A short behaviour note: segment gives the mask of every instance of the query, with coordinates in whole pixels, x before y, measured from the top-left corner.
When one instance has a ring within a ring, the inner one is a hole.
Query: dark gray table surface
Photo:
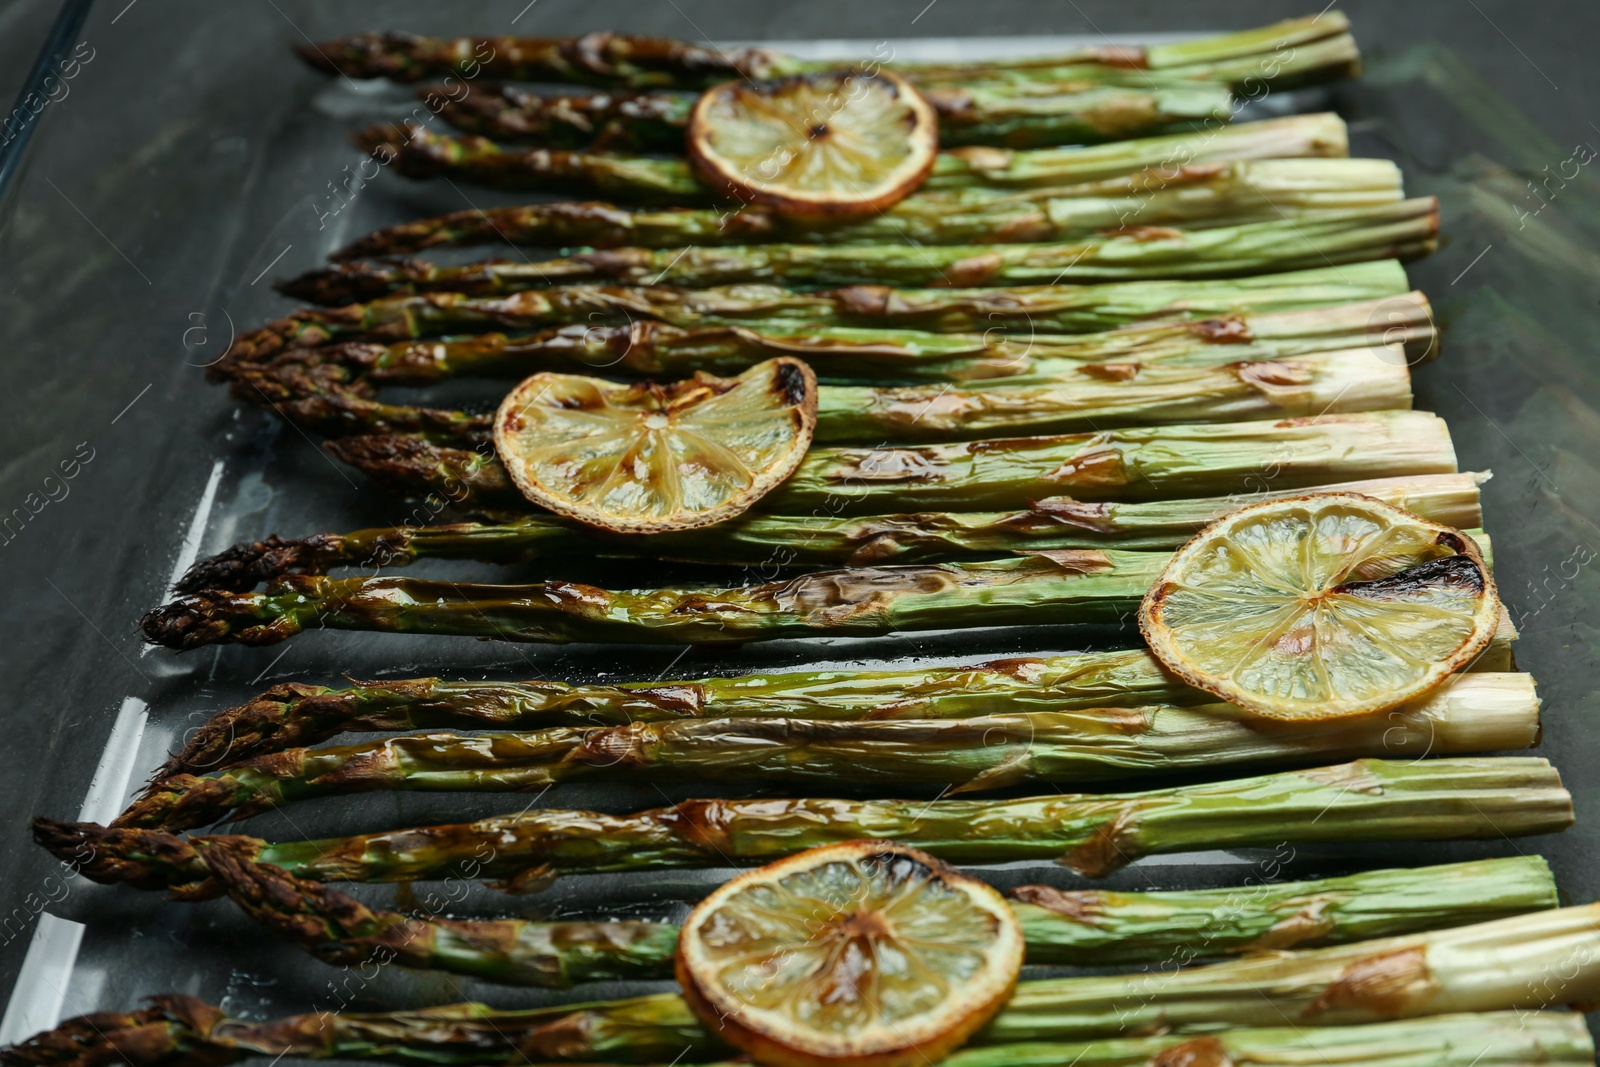
[[[149,895],[74,884],[68,900],[40,902],[54,862],[29,842],[27,821],[35,812],[71,818],[79,811],[119,710],[148,704],[149,725],[132,773],[142,776],[162,747],[203,716],[278,679],[333,680],[341,672],[646,677],[799,662],[819,648],[838,661],[947,651],[936,639],[706,653],[500,648],[470,642],[313,633],[279,648],[145,654],[134,628],[140,613],[163,599],[176,563],[243,538],[396,522],[399,506],[296,433],[230,401],[196,369],[230,334],[288,309],[267,282],[315,265],[327,250],[361,229],[409,216],[513,198],[383,175],[336,224],[318,230],[317,206],[356,155],[341,134],[402,98],[393,88],[348,89],[306,69],[287,53],[292,41],[386,26],[438,32],[567,34],[605,27],[718,40],[838,38],[902,41],[918,37],[1219,31],[1307,13],[1313,6],[1275,1],[1175,3],[813,0],[802,4],[589,0],[364,4],[330,0],[101,0],[82,34],[96,51],[64,101],[49,107],[0,224],[0,517],[39,499],[61,461],[93,455],[0,549],[0,992],[11,989],[40,910],[87,922],[82,961],[100,977],[75,983],[69,1011],[129,1006],[142,994],[178,987],[245,1011],[303,1006],[325,980],[319,965],[266,942],[223,903],[186,908]],[[1557,172],[1579,142],[1600,146],[1593,42],[1600,36],[1600,7],[1584,2],[1343,2],[1373,70],[1365,81],[1332,89],[1330,101],[1351,118],[1360,150],[1399,159],[1411,190],[1442,195],[1447,242],[1411,276],[1435,301],[1448,332],[1443,357],[1417,374],[1418,403],[1449,418],[1464,469],[1494,469],[1484,500],[1503,593],[1523,632],[1518,661],[1539,680],[1548,718],[1542,751],[1561,766],[1578,798],[1579,826],[1553,839],[1305,852],[1295,872],[1527,850],[1550,855],[1568,895],[1586,901],[1600,893],[1600,771],[1587,717],[1594,714],[1600,532],[1600,394],[1594,324],[1600,291],[1600,188],[1590,167],[1535,201],[1523,183]],[[10,101],[51,5],[18,0],[0,10],[0,98]],[[497,810],[497,804],[385,798],[360,810],[374,820]],[[1232,867],[1156,865],[1118,885],[1226,880]],[[619,902],[691,895],[699,875],[608,889]],[[976,638],[963,651],[1075,646],[1076,637],[1054,634]],[[463,991],[411,981],[363,994],[419,1002]],[[620,790],[572,796],[621,808],[649,805],[652,794]],[[306,832],[335,825],[308,805]],[[551,905],[577,907],[583,890],[570,888]]]

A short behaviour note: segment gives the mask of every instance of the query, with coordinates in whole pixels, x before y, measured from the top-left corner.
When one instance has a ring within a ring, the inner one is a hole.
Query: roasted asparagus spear
[[[253,1056],[473,1065],[517,1059],[700,1064],[717,1059],[711,1067],[740,1067],[748,1061],[719,1059],[731,1052],[700,1028],[686,1007],[674,996],[526,1011],[498,1011],[478,1003],[387,1014],[326,1012],[260,1022],[232,1018],[196,997],[174,994],[152,998],[150,1007],[128,1013],[101,1012],[68,1020],[0,1053],[6,1067],[92,1067],[120,1061],[135,1067],[180,1067],[197,1061],[217,1066]],[[1301,1067],[1308,1062],[1334,1067],[1525,1067],[1585,1067],[1594,1061],[1594,1045],[1581,1014],[1561,1011],[1500,1011],[1337,1026],[1282,1025],[1259,1019],[1261,1029],[1244,1029],[1228,1020],[1246,1013],[1237,994],[1207,1033],[1094,1039],[1050,1038],[1024,1044],[982,1044],[982,1037],[940,1062],[950,1067],[1140,1067],[1170,1063],[1250,1064],[1254,1067]],[[1264,1000],[1285,1014],[1306,998],[1284,993]],[[1481,962],[1475,954],[1447,970],[1454,984],[1464,984],[1464,970]],[[1499,1003],[1516,1001],[1509,985],[1497,982],[1488,1000]],[[1117,1009],[1108,1001],[1094,1019],[1107,1028]],[[1559,945],[1548,948],[1547,966],[1558,962]],[[1260,980],[1277,994],[1271,974]]]
[[[363,682],[341,689],[292,682],[275,686],[247,703],[222,711],[193,732],[156,775],[201,774],[256,756],[320,742],[346,731],[404,731],[441,728],[524,729],[719,718],[797,718],[820,720],[958,719],[1005,712],[1048,712],[1157,704],[1188,706],[1207,703],[1213,698],[1176,680],[1144,649],[1014,658],[962,665],[891,669],[805,670],[698,679],[606,684],[579,684],[545,680],[511,682],[461,681],[421,678]],[[1504,616],[1491,645],[1466,669],[1476,672],[1510,672],[1514,629]]]
[[[895,285],[1002,286],[1172,278],[1223,277],[1428,254],[1437,240],[1437,200],[1427,197],[1362,208],[1310,212],[1300,217],[1198,230],[1156,229],[1098,236],[1078,241],[1044,244],[915,246],[904,242],[864,245],[760,245],[720,248],[608,249],[535,262],[492,261],[453,267],[423,262],[345,262],[279,284],[282,293],[322,304],[345,304],[398,292],[453,291],[476,295],[496,295],[559,284],[602,281],[655,285],[663,281],[694,287],[766,281],[802,285],[891,284]]]
[[[1098,890],[1063,891],[1044,884],[1018,887],[1011,904],[1023,928],[1029,964],[1122,965],[1211,958],[1237,952],[1307,948],[1488,921],[1557,906],[1555,882],[1543,858],[1521,856],[1414,869],[1377,870],[1338,878],[1193,891],[1116,893]],[[208,866],[229,897],[275,933],[328,962],[348,966],[385,962],[462,974],[504,984],[562,988],[586,981],[670,978],[678,928],[670,923],[632,921],[576,922],[418,917],[366,906],[337,890],[215,847],[206,851]]]
[[[1398,760],[1365,759],[1338,765],[1135,793],[1061,794],[1014,800],[856,800],[826,799],[692,800],[626,815],[541,808],[465,824],[427,826],[332,839],[272,842],[231,834],[217,841],[253,862],[273,864],[301,878],[373,882],[498,877],[523,890],[563,873],[721,866],[745,860],[765,862],[823,844],[857,839],[898,840],[955,863],[1001,863],[1029,859],[1058,860],[1085,877],[1101,877],[1144,855],[1191,850],[1321,842],[1502,838],[1560,831],[1572,823],[1571,797],[1546,759],[1507,756]],[[35,840],[91,879],[202,897],[220,892],[204,859],[213,839],[39,818],[34,821]]]
[[[150,784],[111,825],[177,831],[197,829],[317,797],[369,791],[521,792],[585,778],[717,783],[737,794],[755,790],[826,788],[852,778],[866,781],[877,796],[924,788],[946,795],[1045,783],[1073,787],[1211,769],[1236,771],[1402,753],[1461,755],[1530,747],[1539,734],[1539,703],[1530,677],[1523,674],[1460,674],[1422,701],[1385,715],[1305,723],[1264,723],[1230,704],[1164,705],[985,715],[962,719],[816,720],[785,718],[686,719],[481,735],[424,733],[336,747],[280,751],[202,775],[176,775]]]
[[[386,31],[296,46],[298,56],[315,68],[356,78],[382,77],[401,82],[448,74],[503,80],[556,82],[637,88],[699,88],[737,78],[766,78],[835,69],[858,60],[804,60],[767,48],[722,49],[666,38],[598,32],[579,37],[535,37],[441,38]],[[1253,76],[1271,79],[1281,72],[1262,69],[1262,64],[1276,58],[1281,66],[1300,49],[1336,42],[1347,48],[1349,20],[1338,11],[1288,20],[1253,29],[1149,46],[1113,45],[1083,47],[1063,54],[966,64],[899,62],[892,68],[921,83],[940,84],[995,77],[999,73],[1056,79],[1064,67],[1079,81],[1121,83],[1133,76],[1220,80]],[[1325,72],[1335,77],[1348,73],[1357,57],[1351,54]]]
[[[1403,347],[1382,346],[1204,366],[1134,363],[1076,364],[1059,373],[918,386],[820,385],[814,438],[818,443],[934,442],[1029,434],[1054,434],[1120,427],[1298,417],[1408,409],[1412,402],[1410,375]],[[282,358],[272,370],[238,365],[233,370],[235,395],[267,405],[303,429],[333,437],[357,434],[420,434],[447,447],[472,448],[492,440],[493,414],[383,402],[375,398],[374,381],[347,367],[318,360],[308,367]],[[461,361],[436,373],[494,373],[518,378],[534,368],[507,366],[489,360]]]
[[[561,286],[486,298],[447,293],[398,296],[340,308],[307,309],[238,336],[221,363],[260,362],[285,350],[320,346],[339,341],[397,341],[439,334],[460,334],[572,324],[555,343],[578,348],[603,366],[618,360],[636,342],[648,348],[650,323],[663,323],[687,330],[737,326],[782,338],[804,331],[861,328],[985,334],[985,346],[1044,335],[1091,333],[1133,327],[1190,324],[1205,334],[1218,332],[1194,324],[1238,316],[1313,311],[1374,301],[1410,302],[1404,269],[1391,259],[1342,266],[1224,280],[1154,281],[993,289],[894,290],[884,286],[859,286],[828,292],[798,292],[761,284],[702,289],[670,287]],[[1387,328],[1387,312],[1380,306],[1378,320]],[[1396,305],[1403,318],[1410,320],[1410,308]],[[919,344],[941,343],[918,335]]]
[[[1444,421],[1426,412],[1394,411],[1260,422],[1155,427],[1053,437],[1015,438],[957,444],[867,448],[813,448],[791,479],[757,504],[760,512],[819,517],[882,514],[889,506],[920,511],[980,511],[1023,508],[1044,497],[1069,494],[1081,501],[1158,500],[1306,487],[1343,480],[1456,472],[1455,454]],[[325,444],[331,454],[404,491],[499,519],[531,510],[490,449],[468,451],[438,447],[408,434],[344,437]]]
[[[401,567],[426,558],[469,559],[504,564],[611,554],[756,567],[855,565],[889,562],[938,562],[1035,550],[1096,548],[1169,549],[1178,547],[1202,526],[1237,506],[1273,496],[1315,491],[1352,491],[1374,496],[1451,527],[1474,528],[1482,526],[1478,487],[1488,474],[1460,473],[1379,478],[1275,493],[1252,493],[1181,500],[1091,504],[1064,497],[1045,498],[1020,511],[883,515],[858,517],[746,515],[708,529],[634,537],[603,537],[601,532],[555,515],[519,518],[500,523],[460,523],[402,526],[241,543],[196,563],[176,584],[178,593],[205,589],[246,590],[289,574],[323,574],[340,566]]]

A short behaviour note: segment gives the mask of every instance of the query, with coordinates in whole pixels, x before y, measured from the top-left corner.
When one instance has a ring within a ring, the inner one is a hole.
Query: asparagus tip
[[[149,998],[150,1007],[130,1012],[97,1012],[69,1019],[16,1045],[0,1049],[0,1062],[10,1067],[101,1067],[105,1064],[124,1063],[136,1067],[161,1067],[184,1064],[221,1064],[238,1058],[223,1047],[211,1047],[208,1032],[224,1018],[221,1011],[192,996],[168,994]]]
[[[100,884],[126,884],[143,889],[170,889],[176,898],[198,900],[218,895],[215,885],[208,877],[193,877],[204,867],[192,842],[165,831],[100,826],[96,823],[55,820],[40,816],[32,820],[33,840],[78,873]]]
[[[243,542],[198,561],[179,579],[174,588],[177,593],[187,595],[209,589],[241,592],[251,590],[261,583],[274,581],[288,574],[318,574],[323,572],[322,558],[331,550],[335,550],[342,539],[336,534],[321,534],[299,539],[284,540],[274,534],[261,541]]]
[[[308,271],[296,277],[275,282],[274,287],[283,295],[324,306],[343,305],[368,301],[381,297],[391,291],[390,272],[381,265],[362,262],[345,262],[329,267]]]
[[[259,795],[239,802],[236,783],[227,777],[215,778],[182,773],[151,781],[134,800],[111,824],[113,828],[135,828],[175,832],[197,829],[228,819],[244,818],[272,807],[271,802]]]
[[[350,693],[302,683],[284,683],[272,687],[246,703],[225,710],[210,718],[153,775],[152,782],[182,774],[203,773],[265,753],[314,744],[342,731],[351,715],[349,706],[354,699]]]
[[[300,629],[298,623],[288,616],[262,617],[254,596],[221,590],[201,590],[151,610],[141,619],[140,628],[148,642],[181,651],[223,642],[257,645],[273,644],[290,637]],[[287,576],[280,583],[294,583],[296,576]]]
[[[373,938],[358,935],[381,924],[382,917],[353,898],[318,882],[298,878],[278,867],[256,862],[235,845],[223,844],[206,849],[207,865],[225,892],[244,912],[278,936],[303,948],[324,961],[336,964],[359,964],[367,961],[378,944]]]

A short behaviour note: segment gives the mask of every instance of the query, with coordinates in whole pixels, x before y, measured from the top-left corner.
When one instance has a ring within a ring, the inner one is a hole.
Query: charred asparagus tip
[[[80,874],[100,884],[126,884],[143,889],[169,889],[179,899],[205,899],[219,893],[193,843],[168,832],[118,828],[83,822],[74,823],[37,816],[32,823],[34,841]],[[254,846],[254,838],[215,838]]]
[[[299,632],[300,622],[286,614],[264,619],[255,598],[249,595],[213,590],[204,590],[180,598],[150,611],[141,620],[141,629],[148,642],[176,650],[187,650],[222,641],[252,645],[265,645],[279,642]]]
[[[286,682],[269,689],[247,703],[224,710],[207,721],[151,777],[153,783],[181,774],[201,774],[260,754],[296,746],[315,744],[346,728],[345,706],[351,701],[349,692],[331,691],[324,687]]]
[[[387,294],[391,288],[388,278],[382,271],[362,263],[342,263],[335,266],[310,271],[293,278],[275,282],[274,287],[283,295],[322,305],[341,305],[372,300]]]
[[[174,591],[184,596],[206,590],[242,592],[292,573],[320,573],[320,556],[335,548],[341,538],[335,534],[321,534],[287,541],[274,534],[261,541],[239,543],[221,552],[196,562],[176,583]]]
[[[337,964],[355,964],[368,961],[375,946],[366,939],[383,925],[403,919],[392,913],[376,913],[349,896],[318,882],[297,878],[278,867],[255,862],[234,845],[224,844],[206,849],[207,864],[229,897],[247,914],[279,936],[303,948],[324,961]]]
[[[224,1018],[220,1010],[196,998],[180,994],[169,994],[150,998],[151,1007],[130,1012],[99,1012],[70,1019],[21,1043],[0,1050],[0,1062],[12,1067],[101,1067],[106,1064],[125,1063],[135,1067],[165,1067],[169,1065],[220,1065],[242,1057],[242,1053],[211,1043],[208,1032]]]

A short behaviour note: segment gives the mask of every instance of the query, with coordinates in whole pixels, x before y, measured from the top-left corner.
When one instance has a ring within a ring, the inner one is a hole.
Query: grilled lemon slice
[[[785,77],[761,82],[732,81],[703,92],[693,109],[687,135],[688,154],[701,176],[720,192],[788,214],[814,216],[862,214],[887,208],[915,190],[932,168],[937,152],[937,115],[920,93],[899,77],[885,72],[847,70]]]
[[[702,374],[678,382],[621,384],[584,376],[541,372],[521,382],[501,403],[494,422],[494,444],[513,481],[531,502],[579,521],[621,533],[651,533],[707,526],[742,513],[791,474],[808,449],[815,427],[818,396],[815,375],[804,362],[784,356],[758,364],[732,380]]]
[[[792,1067],[846,1064],[896,1067],[928,1064],[946,1055],[997,1012],[1012,991],[1023,960],[1023,935],[1013,912],[994,889],[917,850],[890,842],[856,841],[813,849],[734,878],[697,905],[681,929],[675,969],[690,1005],[713,1031],[763,1064]]]
[[[1423,695],[1486,648],[1496,628],[1500,608],[1493,581],[1476,544],[1462,533],[1361,494],[1330,491],[1247,506],[1206,527],[1174,555],[1141,603],[1139,625],[1155,656],[1182,679],[1259,715],[1285,719],[1316,720],[1384,711]]]

